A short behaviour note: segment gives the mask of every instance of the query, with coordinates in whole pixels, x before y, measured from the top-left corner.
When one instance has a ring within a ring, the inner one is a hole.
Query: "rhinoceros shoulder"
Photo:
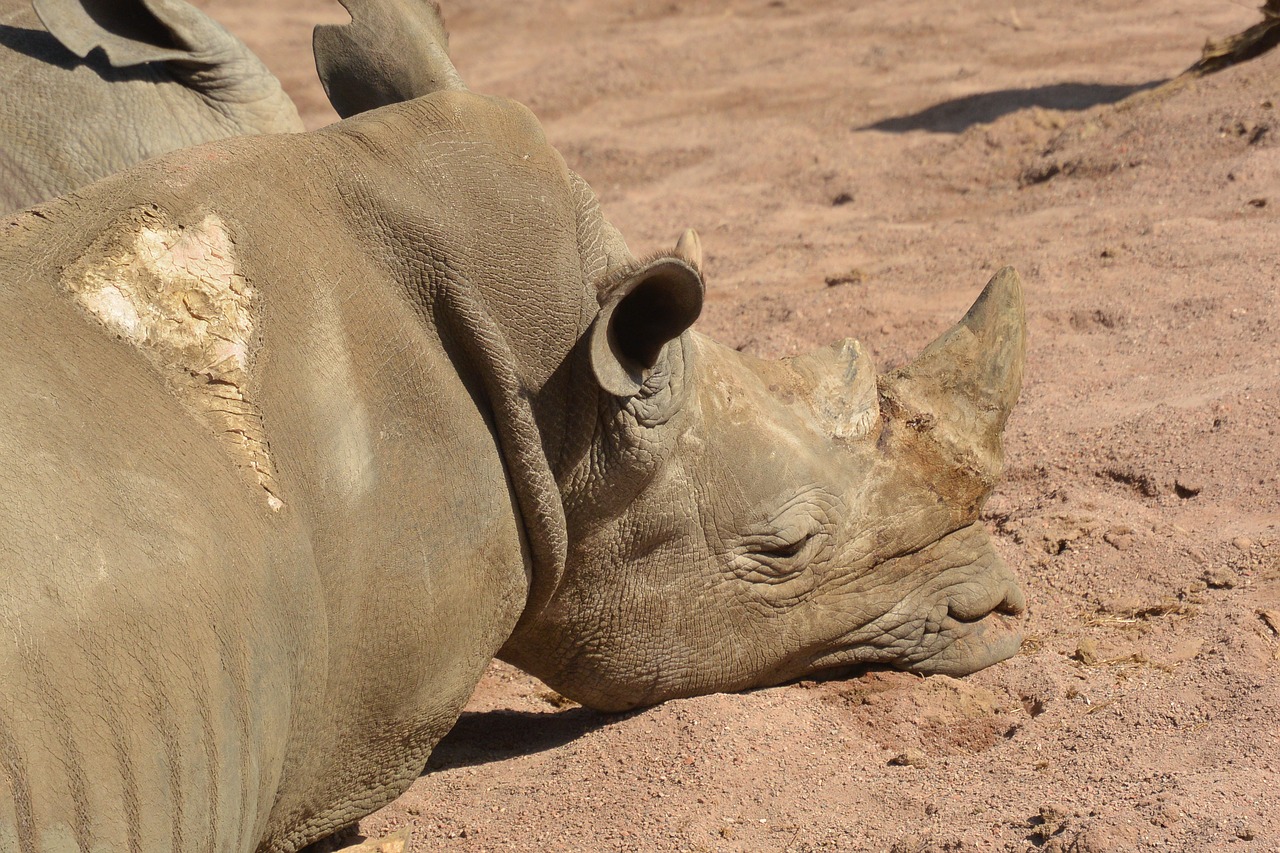
[[[264,490],[266,503],[275,511],[283,507],[264,436],[261,414],[253,399],[253,366],[258,314],[257,294],[242,272],[233,235],[225,222],[214,212],[190,222],[176,222],[154,205],[141,205],[126,211],[63,270],[60,282],[99,329],[129,344],[159,372],[172,392],[209,425],[240,468]]]

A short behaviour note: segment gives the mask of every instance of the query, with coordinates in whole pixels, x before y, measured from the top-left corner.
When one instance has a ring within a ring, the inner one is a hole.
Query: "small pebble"
[[[1257,611],[1258,615],[1276,636],[1280,636],[1280,610],[1264,610]]]
[[[1175,481],[1174,486],[1175,492],[1179,498],[1187,499],[1199,495],[1203,490],[1203,484],[1195,480],[1188,478],[1179,477]]]
[[[835,287],[843,285],[854,285],[863,284],[866,280],[866,275],[862,270],[854,268],[842,274],[828,275],[824,280],[827,287]]]
[[[1134,543],[1134,537],[1132,534],[1110,533],[1104,534],[1104,540],[1118,551],[1125,551],[1132,547]]]
[[[1205,570],[1203,578],[1208,587],[1212,589],[1233,589],[1237,584],[1238,578],[1236,574],[1228,568],[1222,567],[1212,567]]]
[[[1082,638],[1077,642],[1077,647],[1072,657],[1088,666],[1096,664],[1099,659],[1096,642],[1090,638]]]
[[[1246,551],[1251,550],[1254,544],[1252,540],[1246,537],[1238,537],[1233,539],[1232,543],[1238,550]]]
[[[887,762],[891,766],[909,766],[919,768],[925,768],[928,764],[928,759],[922,751],[917,749],[909,749],[904,752],[896,755]]]

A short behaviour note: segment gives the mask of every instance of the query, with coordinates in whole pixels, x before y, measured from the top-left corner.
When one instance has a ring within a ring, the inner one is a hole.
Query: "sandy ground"
[[[985,2],[777,0],[444,1],[458,67],[474,89],[517,98],[533,108],[568,161],[598,189],[606,211],[639,253],[667,246],[689,225],[702,233],[710,295],[700,329],[747,352],[778,357],[855,336],[887,367],[903,362],[959,317],[995,268],[1015,264],[1027,285],[1031,351],[1022,401],[1006,432],[1007,476],[984,514],[1001,553],[1022,578],[1030,603],[1022,654],[965,680],[891,673],[671,702],[639,713],[607,717],[573,706],[521,672],[495,664],[421,780],[397,802],[360,824],[374,838],[408,825],[415,850],[951,851],[956,850],[1280,850],[1280,339],[1276,284],[1280,279],[1280,53],[1173,91],[1146,92],[1193,62],[1205,37],[1239,31],[1259,17],[1249,4],[1227,0]],[[332,120],[309,61],[309,25],[345,19],[335,4],[318,0],[209,0],[204,4],[252,44],[285,81],[313,127]]]

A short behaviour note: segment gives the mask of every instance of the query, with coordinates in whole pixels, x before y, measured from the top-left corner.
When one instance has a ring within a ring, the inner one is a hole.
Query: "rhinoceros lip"
[[[1013,656],[1020,648],[1022,637],[1020,616],[1024,609],[1021,593],[1015,588],[987,612],[975,618],[958,618],[948,613],[933,629],[912,642],[914,648],[933,646],[930,639],[937,643],[926,657],[914,660],[911,654],[896,654],[890,649],[876,647],[863,641],[829,651],[812,659],[799,678],[820,674],[831,678],[854,673],[869,666],[885,666],[926,674],[965,675],[987,667]]]
[[[918,661],[905,661],[894,665],[902,669],[923,674],[939,674],[953,676],[967,675],[1014,656],[1021,646],[1022,634],[1018,614],[997,608],[980,619],[969,622],[951,619],[944,620],[943,630],[954,635],[954,639],[937,653]],[[956,626],[963,626],[967,630],[957,633]]]

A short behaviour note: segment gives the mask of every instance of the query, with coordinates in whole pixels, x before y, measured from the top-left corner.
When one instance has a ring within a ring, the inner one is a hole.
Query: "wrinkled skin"
[[[102,26],[83,12],[82,0],[36,0],[39,18],[30,0],[0,0],[0,166],[0,213],[16,210],[54,197],[159,154],[208,141],[246,134],[301,131],[303,127],[295,108],[276,79],[246,46],[216,23],[181,0],[86,0],[87,4],[119,16]]]
[[[1000,434],[1020,389],[1024,336],[1020,284],[1009,269],[998,273],[963,320],[906,367],[880,376],[852,341],[792,361],[764,362],[721,347],[691,330],[704,298],[697,236],[687,231],[670,254],[637,261],[524,107],[467,92],[450,66],[392,80],[370,65],[377,86],[334,85],[391,105],[314,133],[226,140],[160,157],[0,224],[0,311],[11,332],[0,340],[0,542],[0,849],[293,851],[373,811],[406,789],[458,715],[488,662],[499,653],[589,706],[613,710],[695,693],[740,689],[864,662],[961,675],[1013,654],[1021,596],[977,520],[1000,471]],[[370,33],[356,24],[332,73],[351,76]]]
[[[965,406],[945,395],[904,412],[894,388],[912,384],[904,375],[876,378],[875,369],[852,342],[783,363],[754,360],[693,334],[682,351],[669,349],[684,387],[679,394],[654,393],[647,405],[602,398],[599,419],[574,468],[557,476],[565,485],[571,535],[569,568],[554,598],[544,609],[526,617],[502,654],[580,702],[616,711],[679,696],[765,685],[849,665],[880,664],[926,673],[966,674],[1012,655],[1020,642],[1011,617],[1024,607],[1016,582],[990,545],[976,517],[996,475],[997,460],[958,466],[938,439],[916,425],[922,417],[963,419]],[[1021,359],[1021,332],[1016,277],[1007,271],[995,279],[984,302],[1008,300],[1003,357]],[[624,483],[625,506],[599,508]],[[842,424],[834,424],[823,412],[841,412]]]

